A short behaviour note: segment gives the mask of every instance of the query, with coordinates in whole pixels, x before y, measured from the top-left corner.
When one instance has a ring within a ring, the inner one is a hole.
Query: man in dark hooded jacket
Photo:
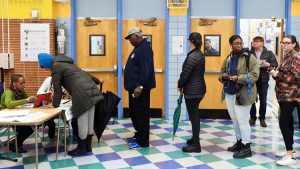
[[[93,133],[95,104],[104,99],[101,93],[97,88],[96,83],[100,84],[101,80],[97,80],[81,69],[75,64],[71,58],[64,56],[56,56],[55,58],[48,54],[44,53],[40,53],[38,56],[38,60],[41,67],[51,71],[54,93],[52,104],[53,107],[57,107],[60,105],[61,99],[63,95],[62,87],[64,87],[72,97],[72,113],[74,118],[77,118],[78,126],[78,144],[76,149],[67,153],[72,156],[80,155],[84,155],[88,152],[92,151],[91,144]]]
[[[268,70],[274,68],[276,68],[278,65],[276,58],[272,51],[267,50],[267,49],[264,45],[264,40],[262,37],[258,36],[254,38],[253,39],[253,48],[251,51],[256,57],[258,62],[260,65],[260,73],[258,81],[256,82],[258,95],[259,95],[260,106],[259,111],[259,115],[260,125],[263,127],[267,127],[267,125],[265,121],[265,117],[267,104],[267,95],[268,87],[269,75],[270,77]],[[250,119],[249,121],[250,125],[254,125],[256,121],[257,117],[256,116],[256,108],[255,103],[254,103],[251,108],[250,115]]]

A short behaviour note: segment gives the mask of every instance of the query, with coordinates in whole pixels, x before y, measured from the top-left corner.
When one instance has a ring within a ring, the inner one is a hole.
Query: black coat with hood
[[[104,99],[101,93],[97,87],[95,82],[91,76],[87,73],[74,64],[72,59],[68,57],[64,56],[58,56],[54,58],[54,62],[51,68],[52,74],[52,79],[54,90],[53,103],[52,103],[54,107],[59,107],[63,93],[61,86],[65,88],[72,97],[72,113],[74,118],[78,117],[88,110],[97,103]]]

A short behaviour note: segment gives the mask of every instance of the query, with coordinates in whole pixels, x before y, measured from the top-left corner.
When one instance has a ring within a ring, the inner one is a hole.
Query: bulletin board
[[[50,53],[50,24],[48,23],[21,23],[20,27],[21,49],[21,61],[25,61],[32,62],[38,61],[37,57],[39,53]]]

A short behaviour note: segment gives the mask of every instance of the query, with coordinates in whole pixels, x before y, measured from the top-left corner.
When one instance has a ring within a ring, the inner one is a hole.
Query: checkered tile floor
[[[73,158],[69,156],[63,157],[63,147],[60,147],[60,152],[59,161],[55,162],[55,141],[48,140],[47,135],[41,144],[39,144],[39,167],[42,169],[53,168],[83,169],[120,168],[147,169],[173,169],[178,168],[201,169],[217,168],[223,169],[242,168],[249,169],[296,168],[300,168],[300,160],[296,166],[281,167],[276,165],[275,160],[280,158],[275,156],[275,151],[280,150],[284,150],[283,140],[277,123],[279,122],[268,120],[268,128],[262,128],[258,125],[252,128],[252,143],[253,157],[245,159],[232,159],[232,153],[226,151],[227,147],[232,145],[232,143],[235,139],[231,121],[225,120],[202,120],[201,125],[201,140],[202,152],[189,154],[181,152],[181,148],[185,145],[186,140],[190,138],[191,134],[191,127],[189,122],[181,122],[174,141],[172,138],[172,123],[164,120],[152,119],[151,124],[150,147],[134,150],[129,149],[126,142],[126,138],[131,137],[133,129],[130,119],[125,119],[119,121],[113,125],[108,125],[106,130],[98,145],[96,137],[93,138],[93,153],[86,156]],[[25,147],[30,152],[16,156],[14,153],[12,156],[18,158],[19,162],[15,163],[4,160],[0,160],[0,168],[23,169],[31,169],[35,167],[34,137],[33,136],[25,142]],[[300,132],[295,131],[295,150],[300,153]],[[74,148],[75,144],[70,144],[69,149]],[[3,135],[1,141],[6,137]]]

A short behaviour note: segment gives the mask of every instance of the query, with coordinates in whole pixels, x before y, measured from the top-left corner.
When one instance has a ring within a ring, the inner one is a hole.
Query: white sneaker
[[[282,159],[277,161],[277,163],[276,161],[277,165],[295,165],[297,162],[295,158],[294,157],[287,154],[282,158]]]
[[[281,157],[285,156],[287,153],[286,151],[277,151],[275,154],[276,156]],[[296,155],[296,151],[294,149],[293,153],[293,157],[297,156]]]

